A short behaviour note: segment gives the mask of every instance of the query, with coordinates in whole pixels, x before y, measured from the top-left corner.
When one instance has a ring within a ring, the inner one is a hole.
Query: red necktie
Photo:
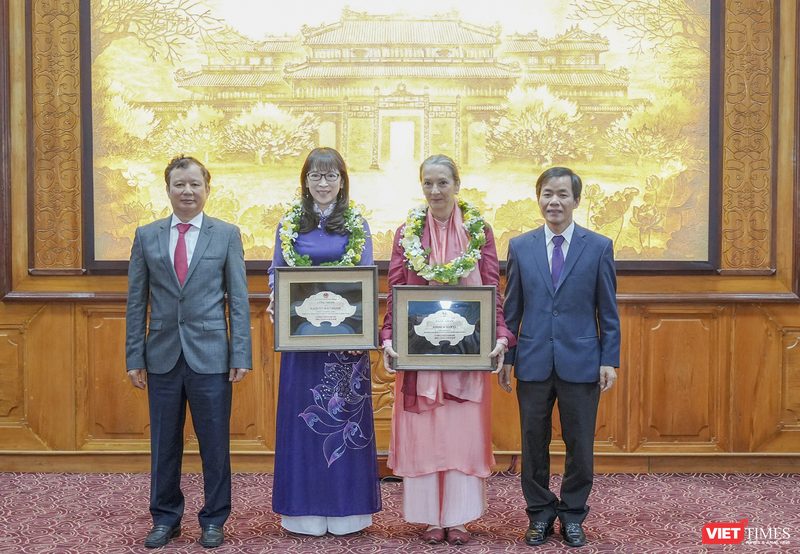
[[[188,261],[186,244],[185,239],[185,234],[192,225],[187,223],[178,223],[177,227],[179,234],[174,255],[174,266],[180,285],[183,286],[188,269]]]

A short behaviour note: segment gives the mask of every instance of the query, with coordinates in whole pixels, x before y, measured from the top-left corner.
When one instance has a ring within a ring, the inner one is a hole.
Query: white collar
[[[574,219],[567,228],[560,234],[566,240],[567,244],[571,244],[575,226]],[[553,237],[556,236],[555,234],[545,222],[544,226],[545,234],[545,243],[548,244],[551,242]]]
[[[191,219],[188,223],[191,225],[200,229],[202,228],[202,225],[204,213],[200,212],[198,215]],[[183,223],[178,216],[173,213],[172,216],[170,227],[175,227],[178,223]]]

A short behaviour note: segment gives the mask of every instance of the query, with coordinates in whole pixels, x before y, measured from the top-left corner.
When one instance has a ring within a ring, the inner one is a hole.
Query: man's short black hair
[[[570,169],[565,167],[552,167],[543,172],[538,179],[536,185],[536,190],[537,198],[539,197],[543,186],[550,180],[566,176],[571,178],[573,195],[576,200],[579,199],[582,192],[582,182],[579,176]]]

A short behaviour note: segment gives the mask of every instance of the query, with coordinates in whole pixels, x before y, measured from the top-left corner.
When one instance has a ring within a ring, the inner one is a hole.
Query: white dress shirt
[[[556,236],[545,222],[544,228],[548,260],[548,262],[552,273],[552,257],[555,246],[552,239]],[[574,221],[570,223],[570,224],[561,235],[565,239],[561,246],[565,262],[566,260],[569,247],[571,242],[575,226]]]
[[[199,235],[203,220],[203,211],[187,223],[192,225],[185,234],[185,241],[187,252],[187,268],[191,263],[193,254]],[[174,213],[171,222],[170,232],[169,253],[173,267],[174,265],[174,255],[178,240],[179,234],[177,227],[178,223],[183,223]]]

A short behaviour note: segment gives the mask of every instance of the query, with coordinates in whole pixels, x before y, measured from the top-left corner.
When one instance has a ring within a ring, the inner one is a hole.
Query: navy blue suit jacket
[[[576,225],[558,287],[554,289],[547,256],[544,227],[539,228],[512,239],[509,244],[504,310],[507,327],[518,338],[518,344],[510,349],[505,359],[515,366],[515,378],[524,381],[545,381],[554,368],[561,379],[571,382],[598,382],[600,365],[619,367],[621,332],[616,300],[616,276],[612,240]]]

